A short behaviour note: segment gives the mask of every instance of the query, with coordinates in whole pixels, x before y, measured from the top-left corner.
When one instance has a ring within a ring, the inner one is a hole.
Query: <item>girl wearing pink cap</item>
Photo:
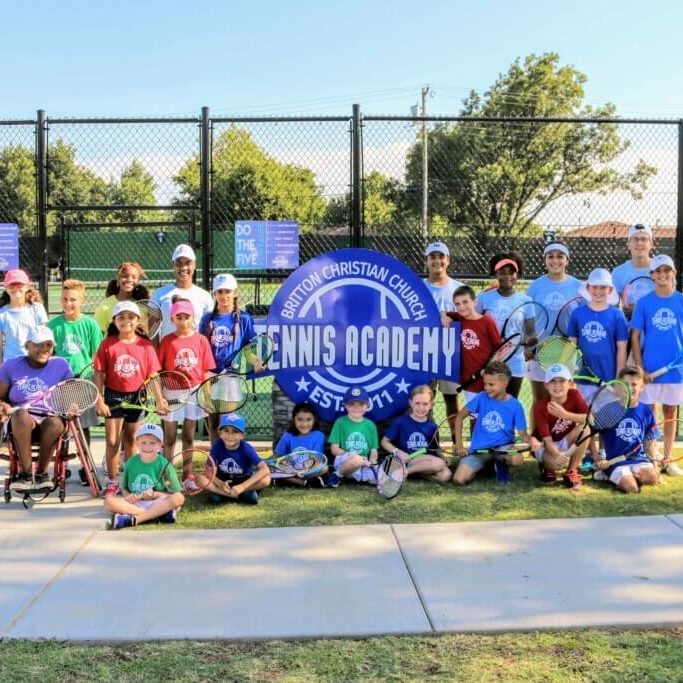
[[[179,299],[172,304],[170,311],[171,320],[175,327],[175,331],[165,336],[159,346],[158,355],[162,370],[179,372],[186,375],[193,389],[208,377],[215,364],[209,343],[205,336],[195,331],[194,308],[189,300]],[[182,422],[182,450],[192,449],[198,419],[205,417],[205,413],[197,406],[191,402],[162,417],[164,431],[164,454],[170,461],[175,449],[178,422]],[[190,490],[194,482],[187,481],[182,484]]]
[[[13,358],[26,355],[26,349],[25,345],[30,331],[48,322],[48,317],[40,296],[38,292],[30,286],[30,279],[24,271],[19,269],[8,270],[3,281],[4,291],[0,297],[0,363]]]

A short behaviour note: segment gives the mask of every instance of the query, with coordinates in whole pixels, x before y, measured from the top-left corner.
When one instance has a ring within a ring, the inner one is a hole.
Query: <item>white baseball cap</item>
[[[136,303],[132,301],[122,301],[117,303],[114,307],[112,311],[112,318],[119,314],[123,312],[131,312],[141,318],[140,310]]]
[[[653,237],[652,228],[643,224],[634,224],[629,227],[628,234],[628,240],[636,234],[646,234],[651,238]]]
[[[55,340],[52,330],[45,325],[40,326],[32,329],[28,332],[27,341],[36,344],[41,344],[48,341],[54,344]]]
[[[591,301],[591,296],[588,290],[588,286],[602,286],[611,287],[612,291],[607,295],[607,304],[613,306],[619,302],[619,297],[614,287],[611,274],[607,269],[601,268],[596,268],[590,272],[587,281],[580,286],[578,291],[579,295],[588,301]]]
[[[136,438],[147,435],[151,435],[155,437],[160,441],[163,442],[163,432],[162,428],[158,425],[149,423],[144,423],[138,430],[136,434]]]
[[[547,369],[545,375],[545,382],[548,383],[557,378],[561,378],[567,380],[572,380],[572,374],[569,369],[565,365],[559,364],[554,364]]]
[[[190,245],[185,244],[181,244],[175,247],[172,257],[173,262],[181,258],[186,258],[196,262],[196,255],[194,251]]]
[[[214,277],[213,281],[212,292],[215,292],[221,289],[224,289],[233,291],[238,289],[238,284],[236,278],[231,274],[219,274]]]
[[[659,254],[652,258],[650,268],[650,272],[654,272],[658,268],[662,266],[667,266],[675,271],[676,269],[673,259],[669,256],[665,254]]]
[[[449,248],[445,243],[441,242],[433,242],[428,245],[425,250],[425,256],[429,256],[431,254],[435,252],[439,252],[447,256],[450,256]]]

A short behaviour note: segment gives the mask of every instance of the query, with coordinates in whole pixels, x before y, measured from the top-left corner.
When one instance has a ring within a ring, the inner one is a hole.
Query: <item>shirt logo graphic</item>
[[[659,308],[652,318],[653,325],[660,331],[666,331],[675,327],[676,323],[676,315],[671,309],[665,308]]]
[[[597,343],[607,338],[607,334],[602,324],[596,321],[590,321],[583,326],[581,332],[583,338],[590,343]]]
[[[174,367],[179,370],[188,371],[198,366],[198,359],[192,349],[179,349],[174,358]]]
[[[226,346],[232,342],[233,340],[232,328],[221,325],[215,327],[211,335],[211,342],[214,347],[219,348]]]
[[[352,452],[360,453],[368,451],[369,449],[367,441],[364,435],[359,432],[353,432],[346,438],[346,450]]]
[[[616,433],[617,437],[626,442],[632,443],[641,438],[641,430],[639,422],[632,418],[626,418],[619,423],[616,429]]]
[[[480,341],[475,331],[468,329],[462,330],[461,337],[462,343],[464,348],[468,350],[472,350],[478,348],[480,345]]]
[[[117,358],[114,365],[114,372],[121,377],[128,378],[132,377],[139,373],[141,368],[138,360],[134,356],[127,354],[123,354]]]
[[[497,411],[490,411],[482,418],[482,426],[487,433],[495,433],[504,430],[504,425],[502,417]]]

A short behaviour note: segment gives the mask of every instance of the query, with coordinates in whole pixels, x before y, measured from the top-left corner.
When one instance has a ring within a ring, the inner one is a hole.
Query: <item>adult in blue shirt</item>
[[[651,263],[650,253],[653,246],[653,236],[651,228],[639,223],[629,227],[627,243],[631,258],[618,266],[612,271],[612,280],[620,298],[627,284],[638,277],[649,276]],[[633,306],[624,306],[624,313],[629,320],[632,316]]]

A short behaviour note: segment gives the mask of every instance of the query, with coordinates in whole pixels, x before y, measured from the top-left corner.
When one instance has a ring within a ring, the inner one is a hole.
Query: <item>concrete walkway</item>
[[[469,523],[187,531],[167,527],[158,531],[104,531],[105,514],[100,500],[92,500],[87,489],[70,483],[66,503],[60,504],[54,494],[27,511],[16,496],[0,510],[0,638],[47,638],[106,641],[192,638],[259,639],[544,629],[598,626],[670,625],[683,623],[683,515],[666,516]]]

